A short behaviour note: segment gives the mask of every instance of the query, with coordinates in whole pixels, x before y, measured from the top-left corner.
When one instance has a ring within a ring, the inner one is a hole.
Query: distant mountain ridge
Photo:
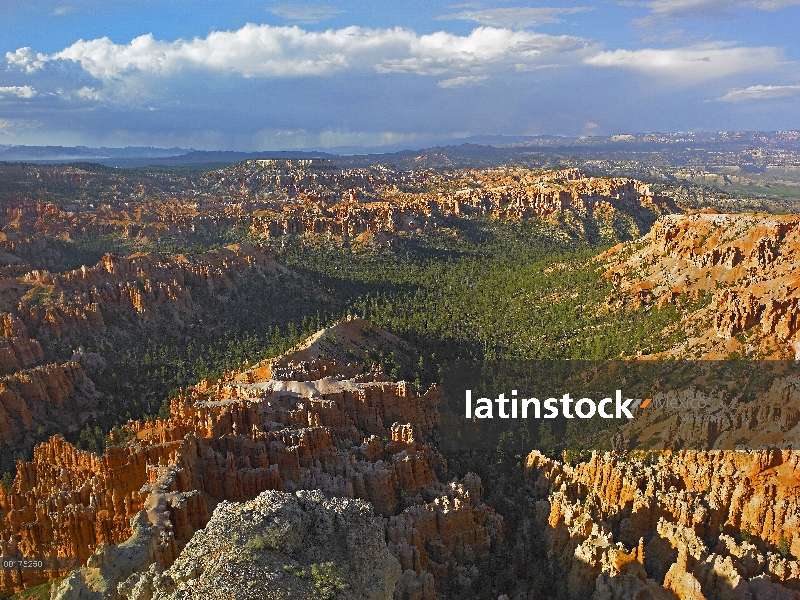
[[[166,149],[147,147],[105,148],[46,146],[0,146],[0,161],[11,162],[32,162],[51,163],[74,162],[93,162],[107,166],[116,167],[168,166],[191,165],[195,164],[224,165],[256,158],[314,158],[331,157],[336,155],[323,152],[293,151],[247,152],[223,151],[203,151],[191,149],[175,148]]]
[[[341,163],[356,164],[411,159],[418,156],[446,155],[450,158],[503,158],[530,152],[552,153],[567,152],[571,154],[604,151],[627,151],[650,152],[673,148],[679,149],[687,144],[712,147],[716,150],[739,150],[752,147],[797,150],[800,146],[800,130],[770,132],[745,131],[715,132],[688,132],[617,134],[608,136],[522,136],[484,135],[455,139],[427,140],[428,146],[411,147],[400,145],[367,147],[363,146],[347,146],[293,150],[269,150],[253,152],[222,150],[200,150],[185,148],[125,147],[126,148],[0,145],[0,162],[27,162],[50,163],[91,162],[110,167],[171,167],[197,165],[209,167],[225,166],[250,159],[274,158],[279,159],[338,158]]]
[[[192,152],[192,149],[174,148],[135,147],[115,148],[108,148],[104,147],[96,148],[81,146],[74,147],[50,146],[0,145],[0,160],[7,161],[25,161],[30,160],[39,161],[82,160],[90,158],[156,158],[177,156]]]

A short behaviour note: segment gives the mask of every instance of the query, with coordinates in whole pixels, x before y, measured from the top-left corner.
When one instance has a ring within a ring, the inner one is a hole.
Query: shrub
[[[744,542],[749,542],[752,536],[751,532],[748,527],[741,531],[741,540]]]
[[[778,548],[781,555],[786,559],[789,555],[789,546],[788,541],[785,536],[783,532],[781,532],[779,540],[779,544]]]
[[[245,547],[247,550],[260,552],[267,549],[277,551],[282,551],[285,547],[285,541],[283,532],[273,529],[269,529],[263,533],[255,536],[246,542]]]
[[[311,564],[311,572],[316,590],[314,596],[315,600],[330,600],[336,597],[337,591],[347,589],[349,587],[344,578],[344,572],[331,561],[326,563]]]

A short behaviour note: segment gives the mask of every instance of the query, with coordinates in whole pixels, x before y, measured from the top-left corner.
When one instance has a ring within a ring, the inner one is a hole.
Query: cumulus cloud
[[[755,85],[744,88],[736,88],[732,89],[726,94],[716,100],[728,102],[739,102],[753,100],[766,100],[800,95],[800,85]]]
[[[26,99],[32,98],[37,95],[35,89],[30,86],[27,85],[23,86],[10,86],[0,87],[0,98],[7,96],[12,96],[17,98]]]
[[[289,77],[330,75],[349,69],[384,73],[399,72],[433,75],[473,68],[539,64],[556,56],[574,55],[577,63],[592,45],[583,39],[569,36],[551,36],[528,31],[515,31],[507,28],[479,27],[464,37],[442,31],[423,36],[399,27],[391,29],[369,29],[355,26],[319,32],[308,31],[300,28],[247,24],[237,31],[211,32],[207,37],[169,42],[157,40],[150,34],[137,37],[127,44],[116,44],[106,37],[87,41],[80,40],[56,54],[44,55],[26,47],[5,55],[9,66],[30,74],[42,68],[49,61],[68,61],[79,65],[91,76],[109,83],[138,75],[169,76],[185,70],[203,70],[249,77]]]
[[[333,17],[344,12],[343,10],[333,7],[327,6],[317,6],[287,3],[281,3],[267,9],[271,13],[284,19],[302,24],[314,24]]]
[[[43,68],[45,63],[50,58],[46,55],[35,52],[32,48],[28,47],[18,48],[15,52],[6,52],[6,58],[9,69],[16,68],[27,73],[32,73]]]
[[[475,22],[484,25],[496,27],[510,27],[514,28],[529,27],[541,24],[564,22],[560,15],[576,13],[595,10],[591,7],[553,8],[548,7],[508,7],[502,8],[475,10],[467,10],[437,17],[438,20],[463,20]]]
[[[461,76],[443,80],[438,83],[439,88],[457,88],[469,86],[480,85],[489,77],[487,76]]]
[[[697,83],[737,73],[768,69],[776,66],[780,63],[781,57],[779,50],[773,47],[752,47],[736,46],[723,42],[715,42],[695,45],[690,47],[667,49],[616,50],[599,52],[584,60],[587,64],[600,67],[620,67],[639,71],[653,76],[691,83]]]

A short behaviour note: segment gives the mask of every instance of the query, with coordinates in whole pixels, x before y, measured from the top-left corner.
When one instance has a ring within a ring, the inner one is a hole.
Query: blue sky
[[[775,130],[800,128],[800,0],[639,0],[608,2],[545,2],[483,1],[421,2],[328,0],[318,3],[259,1],[169,0],[1,0],[0,5],[0,144],[190,147],[202,149],[257,150],[349,146],[423,146],[441,140],[478,135],[599,135],[650,131]]]

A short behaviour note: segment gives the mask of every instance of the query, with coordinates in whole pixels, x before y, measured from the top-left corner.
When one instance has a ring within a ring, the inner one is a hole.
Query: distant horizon
[[[627,140],[613,140],[613,138],[623,138],[627,136],[665,136],[686,135],[695,136],[749,134],[774,135],[795,135],[800,143],[800,127],[793,129],[767,131],[759,130],[676,131],[621,132],[608,135],[578,136],[547,134],[532,136],[490,134],[460,138],[430,140],[430,145],[422,141],[416,144],[390,144],[379,146],[339,146],[323,147],[267,148],[251,150],[224,148],[160,147],[156,146],[132,145],[123,146],[47,145],[15,144],[0,143],[0,148],[84,150],[97,151],[126,151],[146,150],[159,151],[160,157],[179,156],[188,153],[225,153],[240,154],[277,153],[316,153],[334,155],[362,154],[389,153],[471,145],[493,147],[488,138],[496,138],[500,143],[504,139],[510,140],[504,143],[514,146],[526,140],[582,141],[587,140],[610,141],[616,143],[631,143]],[[160,154],[164,152],[177,152],[171,155]],[[0,163],[4,159],[0,153]],[[643,140],[630,140],[636,143]],[[362,153],[354,152],[361,149]]]
[[[425,147],[439,140],[487,136],[607,136],[620,132],[723,131],[778,131],[796,128],[800,91],[799,0],[653,0],[594,3],[560,0],[545,5],[527,0],[480,0],[454,4],[440,0],[320,0],[293,2],[274,0],[233,0],[222,5],[211,0],[32,0],[0,4],[0,119],[0,144],[111,147],[276,149],[373,148]]]

